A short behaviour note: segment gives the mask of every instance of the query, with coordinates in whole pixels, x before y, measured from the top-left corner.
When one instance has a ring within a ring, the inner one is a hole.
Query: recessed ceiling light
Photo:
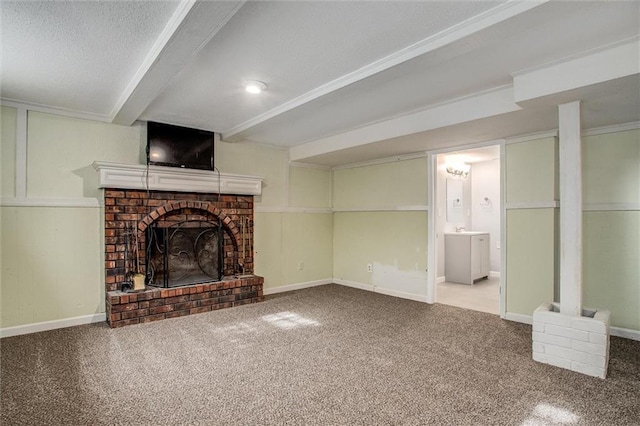
[[[245,87],[245,89],[248,93],[257,94],[258,94],[266,90],[267,88],[266,84],[260,81],[248,81],[244,83]]]

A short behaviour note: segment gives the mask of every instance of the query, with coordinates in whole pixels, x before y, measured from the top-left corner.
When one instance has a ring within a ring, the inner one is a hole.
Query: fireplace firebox
[[[162,227],[154,224],[146,229],[146,284],[157,287],[168,288],[218,281],[223,277],[223,227],[218,223],[194,221],[186,221],[167,227]]]

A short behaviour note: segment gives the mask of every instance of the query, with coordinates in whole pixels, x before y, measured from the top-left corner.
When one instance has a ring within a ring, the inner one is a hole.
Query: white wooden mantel
[[[156,166],[135,165],[96,161],[92,165],[99,175],[98,188],[152,190],[186,192],[213,193],[247,195],[261,195],[263,177],[223,173],[219,173],[213,171]]]

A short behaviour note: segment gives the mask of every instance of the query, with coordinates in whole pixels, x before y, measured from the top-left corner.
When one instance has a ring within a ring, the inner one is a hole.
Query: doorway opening
[[[502,267],[501,245],[502,239],[501,162],[501,145],[496,144],[472,149],[439,153],[433,163],[435,170],[434,206],[435,256],[435,302],[499,315],[501,311],[500,290],[500,279]]]

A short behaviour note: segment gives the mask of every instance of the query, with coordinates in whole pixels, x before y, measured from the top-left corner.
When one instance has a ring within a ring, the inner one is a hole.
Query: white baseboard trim
[[[354,288],[373,292],[374,290],[374,286],[369,284],[365,284],[357,282],[342,279],[336,278],[334,278],[333,283],[345,286]]]
[[[444,276],[440,276],[442,277],[437,277],[436,279],[436,283],[446,282],[444,281],[446,281],[446,277]]]
[[[427,299],[426,295],[415,294],[391,289],[379,287],[374,287],[374,292],[395,297],[416,301],[427,303]]]
[[[318,280],[299,283],[292,284],[271,288],[267,288],[263,290],[263,295],[268,295],[285,292],[297,290],[323,285],[334,283],[332,279],[324,279],[322,280]]]
[[[57,320],[48,321],[5,328],[0,329],[0,338],[15,336],[40,332],[80,325],[102,322],[106,321],[106,314],[104,313],[95,314],[75,317]]]
[[[635,330],[618,327],[610,327],[610,334],[613,336],[625,338],[633,340],[640,341],[640,330]]]
[[[511,321],[532,325],[533,323],[533,318],[532,316],[506,312],[504,318],[505,319]]]
[[[495,278],[500,278],[500,272],[496,271],[490,271],[489,276]]]
[[[334,279],[333,283],[345,286],[363,290],[391,296],[411,300],[418,301],[426,303],[427,301],[426,295],[422,295],[411,293],[375,286],[370,284],[366,284],[342,279]]]
[[[613,336],[625,338],[633,340],[640,341],[640,330],[635,330],[618,327],[610,326],[610,335]],[[512,321],[517,322],[523,323],[531,325],[533,323],[532,316],[510,313],[506,312],[504,319]]]

